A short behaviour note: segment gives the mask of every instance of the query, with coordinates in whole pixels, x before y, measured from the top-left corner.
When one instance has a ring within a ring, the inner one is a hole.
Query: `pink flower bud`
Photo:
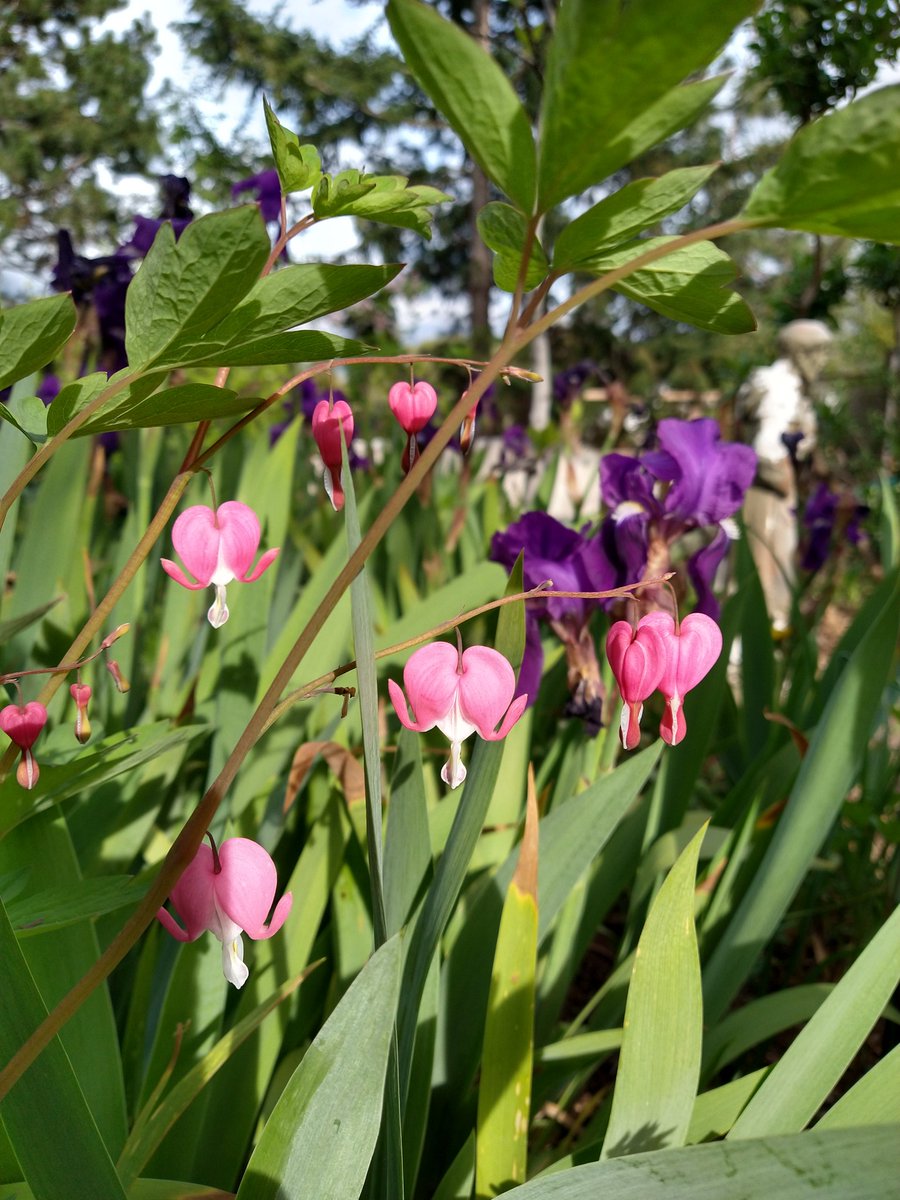
[[[77,740],[82,744],[86,744],[91,736],[91,728],[88,716],[87,709],[92,693],[91,686],[84,684],[76,683],[69,686],[70,694],[75,701],[77,706],[74,731]]]
[[[32,789],[38,781],[40,772],[31,748],[47,722],[47,711],[43,704],[33,701],[23,705],[9,705],[0,710],[0,727],[22,752],[16,775],[18,783],[27,790]]]
[[[130,689],[130,683],[121,671],[117,660],[109,659],[105,665],[112,676],[117,690],[121,693],[127,693]]]
[[[454,789],[466,778],[466,769],[460,759],[461,742],[475,731],[486,740],[498,740],[506,736],[519,719],[527,704],[527,694],[513,700],[516,682],[513,668],[503,655],[487,646],[472,646],[461,653],[447,642],[437,642],[419,648],[410,657],[403,671],[404,687],[414,714],[411,719],[403,690],[392,680],[388,681],[389,694],[400,721],[408,729],[423,732],[436,727],[451,740],[451,754],[441,773],[443,781]]]
[[[222,944],[223,971],[227,980],[240,989],[250,973],[243,961],[242,933],[255,940],[270,938],[279,930],[290,912],[292,901],[291,893],[285,893],[276,906],[269,924],[264,924],[277,889],[277,872],[272,859],[261,845],[246,838],[233,838],[223,842],[216,853],[204,843],[172,889],[171,902],[187,928],[182,928],[165,907],[158,910],[157,917],[167,931],[182,942],[194,941],[205,931],[210,930]]]
[[[215,509],[200,505],[190,507],[180,514],[172,529],[172,541],[193,580],[173,560],[161,559],[162,568],[180,585],[191,590],[199,590],[211,585],[215,587],[217,597],[208,612],[208,619],[214,628],[219,628],[228,620],[229,614],[225,598],[225,586],[232,581],[250,583],[259,578],[278,556],[279,548],[267,550],[253,568],[252,563],[260,543],[260,524],[255,512],[245,503],[230,500]]]
[[[421,431],[434,414],[437,404],[437,396],[434,388],[428,382],[420,381],[411,386],[408,382],[403,381],[395,384],[389,390],[389,405],[396,419],[407,435],[412,436]]]
[[[345,444],[349,447],[354,432],[354,420],[351,408],[346,401],[338,400],[332,403],[323,399],[315,407],[312,419],[312,431],[325,467],[324,482],[325,489],[335,511],[339,511],[344,505],[344,494],[341,482],[342,455],[341,434],[342,429]]]

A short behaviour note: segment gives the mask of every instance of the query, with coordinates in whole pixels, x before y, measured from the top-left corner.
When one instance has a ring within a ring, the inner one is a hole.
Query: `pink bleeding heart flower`
[[[407,435],[407,441],[402,458],[402,468],[404,473],[408,473],[418,454],[417,434],[422,430],[434,414],[437,403],[437,396],[433,386],[423,381],[419,381],[413,386],[407,382],[401,381],[393,385],[389,391],[389,405],[398,422]]]
[[[660,726],[660,735],[666,743],[674,746],[683,740],[687,729],[682,704],[684,696],[704,678],[718,659],[722,648],[722,633],[716,622],[706,614],[696,612],[684,618],[677,629],[673,617],[667,612],[655,611],[644,616],[638,623],[639,629],[653,627],[662,634],[666,652],[666,665],[658,685],[666,703]]]
[[[25,790],[30,790],[37,784],[40,774],[38,765],[33,755],[31,748],[45,726],[48,716],[45,706],[36,700],[23,705],[9,705],[0,710],[0,727],[9,737],[22,753],[16,774],[17,781]]]
[[[262,846],[251,840],[239,837],[225,840],[217,850],[203,842],[196,855],[173,888],[170,899],[185,925],[184,930],[165,908],[158,909],[157,917],[169,933],[182,942],[192,942],[208,929],[222,942],[222,965],[226,979],[240,989],[250,974],[243,960],[242,933],[255,940],[270,938],[281,928],[292,907],[292,893],[287,893],[278,901],[269,924],[265,923],[277,889],[277,872],[272,859]]]
[[[606,638],[606,653],[624,702],[620,723],[621,744],[627,749],[634,749],[640,742],[640,721],[643,710],[643,701],[650,696],[657,687],[665,669],[667,660],[665,639],[661,631],[654,626],[639,622],[636,630],[629,622],[620,620],[612,625]]]
[[[402,673],[406,695],[394,681],[388,680],[390,697],[401,723],[410,730],[424,732],[436,726],[451,742],[450,758],[441,771],[442,780],[454,789],[466,778],[466,769],[460,760],[461,742],[475,731],[485,740],[496,741],[506,736],[519,719],[527,704],[527,694],[513,700],[516,681],[512,666],[502,654],[488,647],[472,646],[461,653],[449,643],[439,642],[418,648],[410,657]],[[414,712],[410,718],[406,697]]]
[[[217,597],[208,612],[208,618],[213,628],[219,628],[228,620],[229,612],[225,599],[225,586],[232,581],[247,583],[257,580],[279,555],[279,548],[267,549],[251,571],[252,562],[258,548],[261,534],[259,521],[254,511],[242,502],[230,501],[220,505],[216,510],[200,505],[187,508],[175,521],[172,532],[173,545],[195,580],[190,579],[175,562],[161,558],[163,569],[182,586],[196,591],[213,584]]]
[[[437,407],[437,397],[435,389],[429,383],[422,381],[416,382],[412,387],[409,382],[401,381],[391,387],[388,394],[389,406],[396,419],[408,436],[412,436],[420,432],[432,417]]]
[[[70,694],[76,703],[75,735],[80,744],[85,744],[91,737],[91,728],[87,710],[92,694],[91,686],[77,682],[69,686]]]
[[[331,401],[323,399],[317,403],[312,415],[312,431],[325,467],[324,480],[325,489],[335,511],[341,511],[345,499],[341,479],[342,458],[341,435],[342,428],[344,441],[349,449],[354,430],[354,417],[349,404],[342,400]]]

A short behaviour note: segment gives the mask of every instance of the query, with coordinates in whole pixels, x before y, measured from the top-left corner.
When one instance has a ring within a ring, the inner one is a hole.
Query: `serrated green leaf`
[[[548,56],[540,121],[539,212],[543,212],[601,180],[630,159],[635,135],[629,128],[648,116],[656,101],[670,102],[667,93],[685,77],[709,63],[735,26],[758,6],[754,0],[728,0],[712,6],[705,0],[684,0],[674,21],[668,0],[643,0],[638,4],[623,4],[616,0],[569,0],[560,7]],[[659,127],[664,120],[661,112],[648,122],[644,134]]]
[[[268,257],[271,246],[257,204],[206,215],[190,223],[176,243],[170,223],[164,223],[126,293],[126,352],[133,367],[163,360],[166,349],[177,338],[189,333],[195,341],[231,312],[256,281]]]
[[[515,292],[525,248],[527,221],[523,214],[511,206],[500,202],[492,202],[483,207],[477,217],[478,232],[485,243],[495,254],[494,264],[494,279],[498,286],[509,292]],[[524,290],[529,291],[538,285],[547,275],[549,268],[547,257],[536,235],[532,240],[528,266],[524,281]]]
[[[462,140],[469,153],[487,175],[521,210],[531,213],[534,202],[535,178],[535,151],[530,121],[505,74],[482,46],[460,28],[418,0],[389,0],[386,13],[394,36],[416,80]]]
[[[582,261],[634,237],[685,205],[717,168],[717,164],[705,166],[675,169],[658,178],[635,180],[600,202],[565,226],[555,243],[553,251],[553,267],[555,272],[570,271]]]
[[[59,352],[74,330],[77,314],[70,295],[62,294],[35,300],[0,311],[0,389],[27,376],[50,362]]]
[[[334,1010],[303,1057],[274,1108],[246,1170],[237,1194],[239,1200],[303,1200],[313,1196],[356,1200],[361,1193],[378,1134],[386,1072],[399,990],[402,945],[399,935],[386,942],[370,960]]]
[[[627,997],[622,1043],[609,1123],[601,1157],[612,1158],[684,1144],[696,1097],[700,1070],[703,1024],[700,966],[694,918],[696,869],[700,848],[708,827],[705,823],[676,861],[651,906],[637,948]]]
[[[755,318],[743,298],[729,287],[738,272],[733,260],[711,242],[701,242],[683,247],[645,267],[640,268],[615,285],[615,290],[673,320],[720,333],[735,334],[750,332],[756,328]],[[602,274],[621,266],[658,245],[674,240],[670,238],[650,238],[631,243],[626,247],[591,258],[581,264],[583,269]]]
[[[287,194],[303,191],[316,185],[321,175],[321,161],[317,150],[312,144],[301,144],[297,135],[281,124],[268,102],[264,96],[264,113],[273,156],[283,192]]]
[[[741,215],[756,224],[900,244],[900,174],[896,168],[900,157],[900,84],[878,90],[805,126],[793,137],[776,167],[765,174],[753,190]]]

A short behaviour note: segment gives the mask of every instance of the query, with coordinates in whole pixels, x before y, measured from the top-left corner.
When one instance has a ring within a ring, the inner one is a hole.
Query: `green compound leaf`
[[[74,304],[68,293],[39,299],[0,311],[0,389],[29,375],[49,363],[66,343],[74,329],[77,315]]]
[[[39,445],[46,441],[48,416],[47,408],[38,397],[28,395],[10,400],[9,406],[0,403],[0,418],[6,421],[18,430],[35,445]]]
[[[361,1194],[379,1130],[386,1072],[399,991],[402,946],[399,934],[384,944],[368,962],[325,1023],[282,1092],[249,1163],[237,1194],[239,1200],[307,1200],[311,1196],[356,1200]]]
[[[722,334],[739,334],[753,331],[756,327],[755,318],[742,297],[730,288],[738,270],[732,259],[711,242],[701,242],[683,247],[635,272],[613,286],[615,290],[673,320]],[[650,238],[631,243],[627,247],[590,258],[581,264],[582,268],[601,275],[620,266],[659,245],[675,239],[669,238]]]
[[[595,205],[565,227],[554,245],[553,260],[554,272],[573,270],[582,261],[629,240],[685,205],[717,168],[717,164],[677,169],[657,178],[636,180]]]
[[[524,215],[510,205],[498,202],[493,202],[484,206],[478,214],[477,221],[479,234],[487,246],[495,253],[494,266],[494,278],[496,285],[508,292],[515,292],[525,248],[527,221]],[[532,241],[524,284],[524,291],[530,291],[544,279],[549,269],[549,264],[542,246],[536,237]]]
[[[195,341],[230,313],[257,280],[270,252],[270,243],[257,204],[206,215],[189,224],[176,244],[171,224],[164,222],[141,266],[129,286],[126,296],[126,350],[129,362],[137,367],[166,359],[164,352],[178,337],[188,334]]]
[[[605,178],[639,152],[681,126],[693,115],[691,103],[670,111],[674,127],[667,128],[668,93],[688,75],[709,63],[737,24],[757,7],[756,0],[725,0],[713,5],[706,0],[684,0],[675,14],[668,0],[644,0],[626,5],[619,0],[568,0],[560,6],[548,57],[540,123],[538,211],[543,212]]]
[[[271,362],[310,361],[335,357],[334,346],[356,347],[361,344],[314,331],[292,331],[297,326],[346,308],[378,291],[392,280],[402,268],[402,264],[300,264],[282,269],[256,282],[242,302],[199,339],[188,334],[175,340],[166,350],[164,360],[169,366],[204,365],[251,365]]]
[[[522,211],[532,212],[535,184],[535,151],[530,121],[505,74],[491,56],[467,33],[418,0],[389,0],[386,13],[394,36],[416,80],[461,139],[469,153],[487,175]]]
[[[900,84],[874,92],[804,127],[794,136],[777,166],[764,175],[752,192],[741,216],[759,225],[862,238],[900,244]]]
[[[283,194],[303,191],[317,184],[321,175],[321,161],[317,150],[312,144],[301,144],[297,135],[281,124],[264,96],[263,100],[266,124],[275,163]]]
[[[408,186],[407,178],[399,175],[381,176],[363,174],[355,170],[347,170],[336,176],[323,175],[312,198],[314,211],[319,220],[343,215],[369,219],[385,224],[412,229],[430,240],[432,215],[427,206],[449,200],[449,196],[435,188],[426,185]]]
[[[694,918],[696,869],[700,848],[708,826],[704,825],[676,861],[651,906],[634,959],[626,1006],[622,1043],[611,1114],[602,1154],[605,1159],[684,1144],[696,1097],[701,1058],[703,1017],[700,967]]]

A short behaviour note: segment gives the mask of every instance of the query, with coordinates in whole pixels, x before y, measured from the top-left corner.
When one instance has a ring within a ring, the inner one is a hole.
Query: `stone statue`
[[[816,416],[812,401],[814,386],[826,363],[832,339],[829,329],[817,320],[796,320],[783,327],[778,338],[779,358],[772,364],[755,370],[737,395],[737,418],[743,439],[750,442],[758,458],[756,478],[745,499],[744,516],[750,545],[763,588],[774,633],[783,634],[790,629],[791,605],[796,574],[798,489],[797,466],[810,458],[816,444]]]

